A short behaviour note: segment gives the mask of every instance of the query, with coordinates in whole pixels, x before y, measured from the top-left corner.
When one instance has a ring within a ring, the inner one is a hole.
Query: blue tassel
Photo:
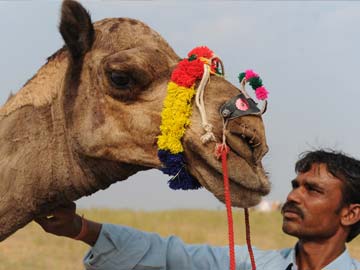
[[[176,190],[180,189],[184,190],[195,189],[199,189],[202,185],[195,179],[186,171],[183,153],[176,154],[172,154],[168,151],[164,150],[158,150],[158,156],[160,160],[164,166],[160,170],[166,174],[170,175],[174,177],[168,181],[169,187],[172,189]]]

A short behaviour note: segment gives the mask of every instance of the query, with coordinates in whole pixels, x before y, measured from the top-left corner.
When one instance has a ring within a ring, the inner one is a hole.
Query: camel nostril
[[[248,127],[244,124],[241,124],[240,127],[240,132],[238,131],[230,131],[233,133],[239,135],[244,139],[246,140],[246,142],[251,146],[249,147],[255,148],[261,145],[261,140],[260,140],[258,135],[256,129],[252,129]]]
[[[262,158],[266,153],[268,148],[265,139],[265,135],[262,126],[259,127],[247,124],[243,122],[235,121],[233,122],[229,122],[227,127],[226,138],[228,143],[232,150],[247,161],[251,166],[256,165],[260,163]]]
[[[241,133],[235,133],[229,130],[226,130],[225,133],[227,143],[233,152],[247,161],[249,165],[254,163],[253,149],[250,146],[247,139],[246,138],[245,134]]]

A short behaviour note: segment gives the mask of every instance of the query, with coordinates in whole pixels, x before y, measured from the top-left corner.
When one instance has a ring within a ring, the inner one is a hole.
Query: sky
[[[229,81],[238,86],[237,75],[250,68],[259,73],[270,94],[268,109],[263,118],[270,150],[263,160],[264,165],[270,176],[273,191],[264,199],[284,201],[290,189],[290,181],[295,177],[294,164],[301,152],[318,148],[330,148],[343,151],[356,158],[360,158],[360,144],[357,140],[360,133],[359,116],[360,87],[358,82],[360,67],[360,2],[312,1],[192,1],[80,1],[90,12],[94,21],[109,17],[128,17],[141,20],[161,34],[182,58],[189,50],[200,45],[206,45],[222,58]],[[61,1],[0,1],[0,88],[0,104],[4,104],[10,92],[16,93],[27,80],[33,76],[51,54],[64,45],[57,28],[59,21]],[[107,189],[76,201],[79,207],[101,207],[158,210],[178,208],[193,208],[216,209],[223,208],[223,204],[207,191],[171,191],[167,185],[168,177],[156,169],[136,174],[125,181],[114,184]]]

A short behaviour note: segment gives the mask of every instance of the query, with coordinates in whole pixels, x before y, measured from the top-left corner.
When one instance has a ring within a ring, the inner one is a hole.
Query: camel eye
[[[126,89],[130,87],[132,82],[132,80],[130,76],[125,73],[112,71],[111,73],[110,71],[110,78],[113,85],[114,86],[117,88],[122,89]]]

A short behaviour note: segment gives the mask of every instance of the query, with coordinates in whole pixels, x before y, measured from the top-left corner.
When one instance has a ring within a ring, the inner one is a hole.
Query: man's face
[[[342,187],[343,183],[328,172],[325,164],[313,164],[311,168],[308,172],[298,174],[296,178],[292,181],[292,190],[289,194],[282,210],[283,218],[283,224],[282,228],[285,233],[298,237],[300,239],[324,239],[333,235],[340,228],[340,209],[342,202]]]

